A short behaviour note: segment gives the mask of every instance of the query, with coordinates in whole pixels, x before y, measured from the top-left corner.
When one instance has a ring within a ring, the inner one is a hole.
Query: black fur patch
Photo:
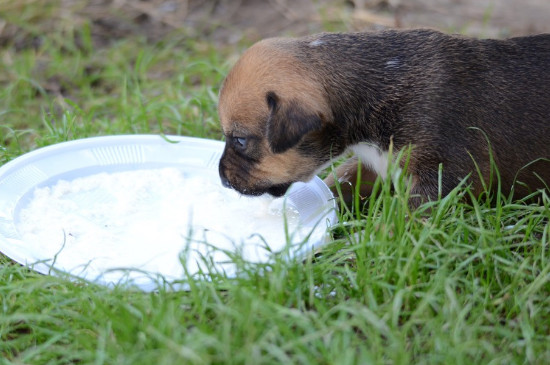
[[[270,108],[270,114],[267,125],[267,137],[271,148],[274,153],[281,153],[293,147],[302,139],[304,135],[312,131],[320,129],[322,125],[321,117],[310,112],[301,107],[295,100],[283,101],[273,92],[269,92],[265,98]]]

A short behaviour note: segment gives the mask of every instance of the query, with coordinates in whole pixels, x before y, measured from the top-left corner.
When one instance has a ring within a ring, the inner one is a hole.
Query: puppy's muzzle
[[[230,182],[226,176],[221,164],[219,166],[219,174],[222,185],[226,188],[233,188],[233,187]]]
[[[279,197],[284,195],[292,183],[280,184],[275,184],[263,186],[242,186],[238,182],[234,184],[230,181],[226,174],[224,164],[220,161],[219,168],[219,172],[220,180],[223,186],[227,188],[233,189],[237,191],[242,194],[247,195],[258,196],[266,193],[271,195],[275,197]]]

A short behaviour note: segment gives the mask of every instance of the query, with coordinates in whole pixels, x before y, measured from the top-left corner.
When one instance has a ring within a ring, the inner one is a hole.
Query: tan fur
[[[269,176],[269,180],[275,184],[280,184],[286,182],[290,179],[306,180],[310,178],[309,174],[303,172],[310,171],[315,171],[316,167],[311,160],[294,150],[290,150],[279,154],[272,154],[266,155],[265,159],[259,167],[258,171],[261,176],[265,177]]]
[[[256,44],[246,51],[227,76],[220,91],[219,110],[219,115],[224,134],[228,135],[240,129],[245,129],[248,133],[251,129],[260,132],[264,125],[259,125],[258,120],[265,117],[268,111],[265,102],[265,93],[271,90],[276,90],[283,98],[299,100],[305,108],[329,115],[329,109],[314,75],[300,67],[300,62],[284,50],[285,39],[274,39],[264,40]],[[257,71],[253,73],[247,71],[252,69]]]

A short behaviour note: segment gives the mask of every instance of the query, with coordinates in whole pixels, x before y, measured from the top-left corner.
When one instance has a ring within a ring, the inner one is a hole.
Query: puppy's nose
[[[232,188],[232,187],[228,179],[224,176],[220,176],[221,181],[222,185],[226,188]]]
[[[224,169],[223,169],[221,165],[219,167],[219,174],[222,185],[227,188],[232,188],[231,184],[225,175]]]

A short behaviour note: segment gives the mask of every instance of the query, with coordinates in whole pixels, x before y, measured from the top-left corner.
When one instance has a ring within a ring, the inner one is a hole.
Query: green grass
[[[288,261],[283,255],[264,265],[236,260],[243,275],[233,280],[219,273],[207,281],[201,275],[181,278],[192,287],[189,292],[174,292],[168,283],[159,282],[159,291],[144,293],[121,287],[108,288],[62,277],[43,276],[21,267],[0,254],[0,364],[195,364],[218,363],[260,364],[264,363],[341,364],[544,364],[550,362],[550,198],[544,194],[540,205],[509,201],[503,197],[495,206],[469,198],[467,189],[456,189],[452,194],[413,213],[409,210],[404,182],[393,194],[388,183],[378,185],[379,197],[364,202],[370,209],[341,210],[341,224],[335,229],[333,242],[303,262]],[[41,146],[89,136],[134,133],[162,133],[221,139],[216,113],[217,87],[240,49],[227,49],[177,32],[156,44],[137,36],[117,41],[105,47],[95,47],[85,26],[81,30],[64,31],[48,33],[39,48],[16,49],[9,45],[0,49],[0,164]],[[20,13],[20,22],[34,14],[29,10]],[[27,29],[30,34],[39,34],[40,29]]]

